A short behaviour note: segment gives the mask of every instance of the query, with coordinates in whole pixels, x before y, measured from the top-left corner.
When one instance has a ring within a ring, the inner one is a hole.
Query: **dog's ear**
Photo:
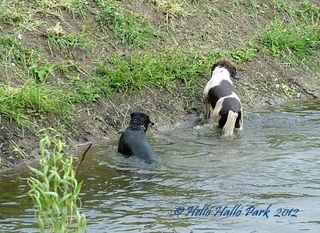
[[[219,65],[219,63],[215,63],[212,67],[211,70],[211,74],[213,72],[215,68]]]
[[[150,119],[149,115],[145,114],[145,118],[144,122],[145,132],[146,132],[150,124],[151,124],[152,127],[154,124]]]
[[[151,121],[149,117],[148,118],[148,124],[151,124],[153,127],[154,124],[155,123]]]
[[[235,66],[232,65],[228,67],[229,73],[230,71],[230,76],[235,79],[238,80],[239,78],[237,72],[237,70]]]
[[[237,73],[233,76],[232,77],[236,80],[240,80],[241,79],[238,73],[236,72]]]
[[[137,114],[136,112],[132,112],[130,115],[131,119]]]

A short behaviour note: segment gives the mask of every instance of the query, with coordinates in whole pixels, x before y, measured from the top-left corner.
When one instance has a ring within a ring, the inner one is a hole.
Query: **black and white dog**
[[[132,112],[131,115],[131,119],[129,125],[126,129],[122,134],[119,141],[118,148],[118,152],[124,155],[129,156],[135,156],[143,160],[147,163],[152,164],[150,163],[155,163],[160,161],[159,157],[157,156],[149,144],[146,137],[146,132],[150,123],[151,125],[155,124],[150,120],[150,118],[147,114],[140,112]]]
[[[233,133],[235,128],[241,130],[243,127],[243,112],[240,100],[238,96],[235,92],[231,78],[237,79],[237,72],[235,66],[226,60],[221,60],[216,63],[212,66],[211,73],[211,77],[205,87],[203,94],[203,98],[204,110],[203,115],[205,123],[211,116],[214,125],[215,124],[218,125],[222,130],[222,134],[225,136],[231,136]],[[210,105],[212,106],[213,110],[210,115]]]

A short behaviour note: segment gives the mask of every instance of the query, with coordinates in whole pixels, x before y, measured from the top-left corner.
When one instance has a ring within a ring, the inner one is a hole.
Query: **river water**
[[[116,146],[100,146],[93,155],[87,156],[79,171],[79,178],[85,182],[80,196],[82,201],[82,212],[86,215],[88,222],[88,232],[225,232],[245,233],[252,232],[320,232],[320,102],[310,102],[308,103],[293,103],[283,106],[261,109],[247,114],[243,131],[231,138],[219,138],[220,131],[207,125],[197,126],[194,120],[166,127],[159,127],[159,132],[150,139],[152,146],[163,162],[159,165],[147,165],[132,159],[126,159],[116,153]],[[0,232],[38,232],[31,200],[26,195],[28,187],[24,178],[28,176],[26,169],[3,174],[0,178]]]

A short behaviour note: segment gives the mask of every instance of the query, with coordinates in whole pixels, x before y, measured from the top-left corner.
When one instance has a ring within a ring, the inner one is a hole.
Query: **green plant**
[[[320,15],[320,7],[307,1],[302,1],[296,4],[290,3],[284,0],[272,0],[273,5],[274,5],[278,12],[279,12],[290,18],[290,22],[298,25],[307,24],[312,24],[314,25],[319,23]]]
[[[303,1],[297,9],[295,9],[295,14],[299,19],[303,19],[303,21],[309,24],[314,25],[319,25],[320,17],[320,7],[313,4],[307,1]]]
[[[66,33],[60,25],[58,22],[56,25],[47,29],[47,33],[46,35],[48,39],[49,45],[60,50],[71,50],[80,47],[85,49],[90,50],[94,47],[94,45],[92,41],[86,34],[82,33],[78,34],[79,33]]]
[[[313,51],[317,50],[319,48],[320,40],[320,28],[315,26],[297,27],[293,25],[286,26],[282,23],[278,21],[274,21],[269,27],[269,28],[260,35],[259,42],[263,47],[265,49],[274,56],[284,59],[291,63],[307,61],[311,56]]]
[[[20,66],[22,68],[28,68],[33,60],[35,60],[37,56],[33,51],[27,48],[19,41],[14,37],[13,36],[5,35],[0,35],[0,62],[7,63],[9,63]]]
[[[24,16],[23,11],[19,11],[19,9],[24,8],[24,3],[20,1],[14,0],[10,1],[1,1],[0,4],[0,22],[4,22],[13,24],[17,24],[23,22],[24,18],[25,14]]]
[[[271,2],[274,6],[278,12],[288,14],[286,15],[290,15],[289,16],[294,14],[293,11],[293,9],[292,4],[288,4],[285,0],[272,0]]]
[[[66,95],[64,91],[58,88],[53,88],[46,85],[42,83],[37,83],[32,80],[25,82],[22,86],[14,86],[12,83],[0,84],[0,116],[15,120],[19,124],[26,125],[27,116],[30,114],[35,115],[40,115],[52,113],[58,114],[62,114],[69,105],[69,104],[66,100]]]
[[[118,2],[114,1],[106,1],[98,0],[97,2],[101,10],[96,19],[99,26],[103,29],[105,28],[111,30],[120,43],[125,44],[134,45],[138,47],[142,47],[146,45],[153,37],[159,35],[149,22],[148,22],[140,15],[134,13],[123,8]]]
[[[81,189],[82,183],[77,181],[75,171],[73,165],[73,159],[72,155],[63,154],[66,149],[58,134],[50,137],[47,131],[42,139],[41,138],[39,151],[40,155],[40,169],[29,167],[35,176],[28,178],[28,184],[30,188],[28,193],[35,205],[37,218],[41,232],[51,231],[56,233],[77,232],[85,231],[86,226],[86,219],[84,215],[80,213],[79,208],[80,201],[78,197]],[[52,129],[51,131],[55,133]]]
[[[103,94],[109,94],[111,91],[108,86],[108,84],[104,82],[105,80],[99,77],[94,76],[90,76],[86,82],[85,82],[78,77],[72,76],[68,76],[67,78],[71,84],[72,88],[74,91],[73,92],[69,97],[70,102],[75,103],[89,103],[98,101]]]
[[[220,52],[214,51],[204,54],[199,53],[192,51],[185,51],[178,48],[172,48],[161,52],[155,53],[151,52],[141,53],[142,52],[133,53],[130,57],[126,58],[119,56],[109,59],[97,67],[97,75],[101,77],[105,80],[105,85],[108,85],[111,89],[116,91],[123,90],[135,91],[149,85],[167,87],[174,84],[175,81],[181,81],[184,85],[189,86],[196,85],[202,76],[203,72],[209,69],[215,60],[223,56]]]
[[[235,50],[231,52],[231,56],[235,61],[236,62],[242,64],[240,63],[244,63],[253,59],[257,52],[257,45],[255,42],[251,41],[249,43],[242,48],[238,49]]]
[[[49,75],[54,75],[54,67],[52,64],[48,63],[42,64],[40,65],[36,63],[33,63],[29,68],[30,73],[33,78],[38,82],[45,82],[47,79]]]

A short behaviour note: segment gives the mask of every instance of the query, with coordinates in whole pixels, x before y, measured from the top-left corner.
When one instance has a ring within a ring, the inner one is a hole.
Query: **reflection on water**
[[[94,155],[87,156],[80,169],[79,176],[84,182],[81,197],[83,205],[82,210],[88,218],[88,232],[247,232],[295,232],[299,231],[320,232],[320,161],[319,157],[320,139],[319,133],[320,113],[320,102],[308,104],[294,104],[257,111],[249,114],[245,122],[245,129],[240,134],[228,139],[219,137],[219,130],[204,126],[197,126],[191,121],[176,126],[160,128],[158,135],[151,139],[151,144],[162,160],[161,165],[147,165],[133,159],[126,159],[116,154],[115,146],[100,146]],[[0,177],[0,232],[37,232],[31,201],[26,196],[27,188],[25,180],[21,178],[26,176],[27,171],[19,171]],[[206,207],[211,208],[209,216],[197,216],[193,210]],[[237,217],[234,213],[237,205],[242,213]],[[184,207],[181,215],[177,216],[179,206]],[[279,211],[280,217],[275,216]]]

